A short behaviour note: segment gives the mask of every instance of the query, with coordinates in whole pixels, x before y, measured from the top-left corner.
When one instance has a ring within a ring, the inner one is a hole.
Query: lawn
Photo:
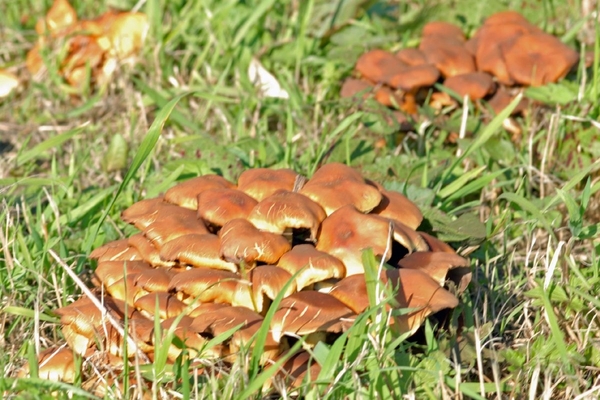
[[[82,292],[50,252],[54,252],[87,283],[95,266],[86,258],[92,249],[136,231],[119,218],[120,212],[139,199],[156,196],[181,180],[214,172],[234,181],[246,169],[255,167],[292,168],[308,177],[324,162],[342,161],[389,188],[402,191],[424,211],[424,226],[471,260],[473,280],[444,328],[429,323],[413,338],[397,340],[381,329],[363,327],[365,336],[353,335],[344,346],[319,346],[314,357],[321,362],[340,354],[318,381],[300,386],[299,393],[307,398],[445,398],[588,399],[600,397],[600,105],[600,49],[598,15],[587,1],[400,1],[150,0],[137,2],[124,0],[72,1],[79,15],[93,18],[111,6],[127,10],[137,7],[148,15],[151,29],[136,64],[123,66],[107,85],[74,94],[52,67],[42,81],[31,80],[24,66],[25,55],[36,40],[35,22],[52,4],[47,0],[14,0],[0,4],[0,68],[8,68],[22,79],[21,87],[0,102],[0,367],[0,389],[7,398],[47,398],[53,392],[86,397],[92,386],[79,378],[73,385],[53,383],[34,378],[16,379],[17,371],[40,351],[64,340],[54,310],[75,300]],[[462,106],[436,114],[423,109],[410,132],[401,132],[389,109],[374,103],[339,98],[340,88],[360,54],[375,47],[393,50],[417,45],[423,24],[437,20],[453,22],[470,35],[494,11],[517,9],[530,21],[577,50],[589,51],[594,61],[589,69],[581,68],[559,83],[526,91],[525,96],[545,103],[530,103],[527,114],[517,119],[522,131],[517,136],[502,128],[502,118],[489,119],[467,106],[467,134],[452,141],[464,117]],[[217,374],[218,365],[196,379],[186,366],[137,366],[137,372],[152,382],[150,394],[158,398],[264,398],[269,392],[261,387],[267,371],[246,368],[241,362]],[[247,73],[257,61],[277,79],[288,98],[265,97]],[[106,398],[126,398],[138,393],[130,387],[126,395],[114,392]],[[121,376],[121,390],[131,385]]]

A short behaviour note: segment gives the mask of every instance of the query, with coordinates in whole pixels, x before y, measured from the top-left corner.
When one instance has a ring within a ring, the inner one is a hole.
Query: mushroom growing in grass
[[[191,234],[181,236],[166,243],[160,250],[160,258],[165,261],[172,262],[176,262],[183,265],[187,265],[199,268],[208,268],[219,269],[237,273],[238,269],[237,264],[223,260],[220,254],[221,246],[221,242],[218,236],[213,234]]]
[[[244,192],[259,202],[279,190],[284,190],[293,191],[299,176],[296,172],[290,169],[277,169],[257,168],[245,171],[240,176],[238,182],[238,189]]]
[[[199,194],[198,199],[198,209],[197,214],[200,219],[204,221],[207,225],[215,227],[221,227],[231,220],[240,218],[245,220],[258,203],[256,200],[240,190],[234,189],[209,189]]]
[[[193,210],[198,210],[198,204],[197,199],[199,194],[209,189],[232,189],[236,186],[222,177],[217,175],[209,174],[187,180],[173,187],[166,192],[164,198],[167,202],[186,208]]]
[[[247,280],[240,280],[234,292],[231,304],[234,306],[242,306],[253,310],[260,314],[266,312],[270,304],[289,282],[283,297],[288,296],[297,291],[297,286],[295,281],[290,282],[292,275],[285,269],[278,266],[264,265],[254,268],[248,272]]]
[[[342,279],[346,274],[346,269],[343,263],[337,258],[325,252],[317,250],[313,245],[308,244],[296,245],[291,251],[283,255],[277,264],[292,275],[297,273],[295,280],[296,285],[299,291],[316,283],[327,281],[331,279]]]

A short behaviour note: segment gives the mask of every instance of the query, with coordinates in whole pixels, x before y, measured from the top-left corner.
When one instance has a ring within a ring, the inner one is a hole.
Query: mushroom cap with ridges
[[[351,275],[363,273],[362,252],[366,249],[371,248],[376,256],[385,256],[386,261],[391,257],[392,241],[392,233],[389,221],[376,215],[363,214],[350,204],[341,208],[332,214],[323,221],[319,234],[316,249],[328,253],[342,261],[346,269],[346,275]]]
[[[282,256],[277,265],[293,275],[300,271],[295,280],[298,290],[300,290],[316,282],[320,282],[333,278],[343,278],[346,274],[346,269],[342,261],[332,255],[322,251],[317,250],[313,245],[307,244],[295,245],[291,250]]]
[[[221,254],[224,259],[233,262],[237,264],[242,262],[251,265],[257,261],[261,261],[270,264],[275,264],[280,258],[285,253],[291,249],[291,245],[283,236],[267,232],[261,232],[248,221],[244,219],[234,219],[225,224],[219,232],[219,236],[221,240]]]
[[[392,222],[393,234],[393,239],[399,243],[403,246],[410,252],[415,251],[425,251],[429,250],[427,243],[422,237],[422,236],[413,229],[396,220],[389,220]],[[385,218],[377,216],[383,219]]]
[[[257,168],[244,171],[238,179],[238,189],[242,191],[259,202],[272,194],[278,190],[282,189],[292,191],[296,184],[299,174],[290,169],[278,169]]]
[[[162,197],[155,197],[157,198],[146,199],[136,202],[126,209],[121,214],[121,219],[126,222],[133,225],[139,230],[143,230],[154,221],[168,218],[172,213],[181,208],[169,203],[166,203]]]
[[[370,212],[386,218],[396,220],[413,229],[417,229],[423,220],[423,216],[420,210],[415,203],[414,203],[401,193],[394,191],[390,191],[383,189],[379,189],[382,195],[382,199],[378,206]]]
[[[343,164],[339,163],[331,163],[323,166],[317,170],[313,176],[303,187],[300,191],[300,193],[310,198],[321,206],[329,216],[338,209],[346,205],[351,204],[362,212],[368,212],[375,208],[381,200],[381,193],[375,188],[367,184],[364,179],[358,172]]]
[[[128,242],[131,246],[135,248],[142,256],[144,261],[156,267],[171,267],[175,265],[175,263],[171,261],[166,261],[161,259],[159,251],[155,246],[149,239],[145,237],[143,233],[139,233],[129,237]]]
[[[273,300],[282,291],[284,286],[291,280],[292,275],[283,268],[277,266],[267,265],[254,267],[248,274],[248,278],[239,282],[233,296],[232,306],[243,306],[252,309],[259,313],[263,312],[266,303],[265,298]],[[296,282],[291,281],[284,295],[284,298],[297,291]]]
[[[214,302],[217,303],[226,303],[231,304],[233,293],[240,278],[237,274],[226,271],[210,269],[192,269],[178,274],[173,277],[170,283],[170,291],[174,291],[189,296],[180,300],[189,305],[197,296],[200,303]]]
[[[471,264],[466,259],[454,253],[440,252],[415,252],[402,258],[398,263],[399,266],[403,268],[414,269],[422,271],[426,273],[436,281],[441,286],[443,286],[446,280],[449,270],[458,267],[467,267]]]
[[[175,274],[169,270],[164,268],[152,268],[154,269],[145,270],[133,275],[128,275],[134,277],[134,284],[149,292],[162,291],[166,292],[169,289],[171,280]]]
[[[152,269],[152,266],[148,263],[144,261],[103,261],[98,263],[98,265],[94,273],[95,276],[103,285],[108,286],[130,274],[134,274]]]
[[[99,262],[107,261],[130,260],[128,261],[141,260],[143,259],[137,250],[128,244],[128,238],[118,240],[109,242],[102,246],[93,250],[88,257],[91,259],[95,259]]]
[[[258,203],[256,200],[240,190],[234,189],[210,189],[201,193],[198,197],[198,207],[197,216],[207,223],[221,227],[231,220],[238,218],[247,218],[250,213]]]
[[[157,304],[158,306],[158,317],[162,320],[180,315],[185,309],[187,305],[179,300],[172,294],[164,292],[153,292],[146,295],[142,296],[135,300],[134,305],[145,317],[152,318],[155,314]]]
[[[279,343],[283,335],[305,335],[317,332],[327,332],[338,333],[347,330],[353,323],[356,316],[351,310],[333,296],[318,292],[306,291],[302,291],[293,294],[282,300],[271,322],[271,330],[274,340]]]
[[[167,242],[183,235],[192,234],[204,234],[209,233],[203,222],[196,217],[195,211],[176,206],[177,211],[170,213],[169,218],[157,220],[147,226],[143,231],[144,235],[155,244],[158,249]]]
[[[257,229],[277,234],[283,234],[287,228],[298,229],[309,229],[311,233],[311,239],[315,238],[321,222],[325,219],[326,214],[322,207],[306,196],[299,193],[282,190],[278,190],[270,196],[265,198],[253,208],[247,218]]]
[[[164,197],[165,201],[179,206],[193,210],[197,210],[198,206],[197,198],[199,194],[208,189],[230,189],[235,188],[235,185],[219,175],[209,174],[190,179],[178,184],[167,191]]]
[[[467,96],[468,95],[471,100],[476,100],[481,99],[494,92],[496,86],[491,75],[490,74],[478,71],[465,74],[457,75],[445,79],[444,86],[454,91],[461,97]]]
[[[220,256],[220,252],[221,242],[218,236],[213,234],[204,234],[200,235],[194,234],[181,236],[168,242],[160,249],[160,258],[166,261],[171,261],[199,268],[211,268],[224,270],[232,272],[237,272],[238,268],[236,264],[223,260]]]
[[[577,64],[579,57],[578,53],[561,42],[557,37],[544,33],[528,33],[515,38],[501,45],[502,53],[510,76],[518,83],[525,85],[538,86],[557,81],[565,76],[573,66]]]

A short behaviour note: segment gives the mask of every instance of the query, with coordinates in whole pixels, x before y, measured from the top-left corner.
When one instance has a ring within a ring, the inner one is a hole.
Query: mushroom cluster
[[[140,232],[128,238],[110,242],[92,252],[89,257],[98,261],[93,280],[95,294],[111,316],[121,322],[127,319],[130,357],[136,356],[135,347],[150,360],[154,359],[156,318],[164,330],[172,326],[193,359],[219,359],[225,362],[234,362],[241,348],[250,346],[274,300],[283,292],[269,326],[261,362],[269,365],[301,338],[305,347],[324,341],[329,343],[352,326],[357,317],[367,309],[377,305],[370,303],[362,258],[364,250],[371,249],[381,263],[379,284],[392,298],[381,307],[408,310],[391,316],[390,325],[394,332],[413,334],[430,314],[459,305],[456,294],[464,290],[470,281],[469,262],[445,243],[428,234],[417,230],[423,218],[419,208],[401,193],[384,189],[381,185],[363,178],[357,171],[343,164],[332,163],[321,166],[309,180],[289,169],[252,169],[241,173],[237,185],[217,175],[200,176],[174,186],[161,197],[139,201],[121,213],[122,219],[136,227]],[[71,350],[88,358],[103,353],[112,362],[123,363],[124,337],[106,319],[105,313],[86,295],[71,304],[57,310],[69,349],[55,352],[58,368],[40,366],[40,376],[68,380],[73,376]],[[283,366],[281,374],[289,384],[299,383],[307,370],[318,371],[318,364],[308,366],[309,354],[302,349]],[[237,327],[236,331],[224,342],[208,347],[209,340]],[[173,343],[168,350],[168,359],[174,361],[183,351]]]
[[[26,67],[33,76],[40,76],[46,71],[44,58],[53,59],[59,54],[59,73],[73,88],[81,89],[90,81],[100,86],[108,81],[121,63],[132,61],[134,56],[139,52],[149,28],[147,15],[137,12],[118,12],[112,9],[93,20],[79,20],[75,10],[67,0],[55,0],[45,17],[38,20],[35,29],[39,36],[36,44],[27,54]]]
[[[527,86],[538,86],[561,80],[579,61],[578,53],[553,36],[544,32],[515,11],[507,11],[491,15],[468,41],[459,26],[444,22],[432,22],[425,25],[418,48],[405,48],[395,53],[379,49],[368,51],[359,58],[355,66],[356,76],[345,81],[341,90],[342,97],[349,97],[361,94],[367,97],[371,96],[381,104],[399,109],[409,114],[416,114],[418,105],[429,99],[430,105],[437,108],[453,104],[455,100],[445,92],[429,92],[433,85],[439,82],[461,97],[467,96],[472,100],[486,99],[492,111],[497,113],[506,107],[514,97],[515,90]]]

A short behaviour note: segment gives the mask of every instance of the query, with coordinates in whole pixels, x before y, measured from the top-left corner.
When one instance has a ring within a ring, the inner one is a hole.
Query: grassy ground
[[[534,105],[520,122],[524,132],[516,141],[498,125],[472,113],[468,119],[474,133],[452,145],[444,139],[459,128],[452,120],[420,116],[417,132],[401,136],[385,111],[371,103],[362,108],[338,98],[339,87],[361,51],[374,47],[395,48],[416,43],[423,23],[438,19],[452,21],[471,33],[489,13],[508,8],[520,10],[531,21],[576,47],[584,43],[593,51],[597,28],[592,17],[581,19],[586,4],[566,0],[484,2],[471,0],[414,2],[354,1],[345,2],[313,1],[187,1],[147,0],[141,8],[150,15],[151,31],[139,64],[123,69],[108,87],[80,98],[70,96],[57,76],[31,83],[0,103],[0,362],[0,390],[8,396],[37,398],[57,389],[37,380],[14,380],[15,371],[34,353],[62,340],[51,310],[69,303],[81,292],[49,254],[50,248],[84,277],[91,271],[86,256],[92,248],[133,232],[118,217],[120,211],[138,199],[159,194],[175,182],[201,173],[216,172],[234,180],[247,167],[290,167],[309,175],[321,161],[344,161],[391,188],[402,189],[423,208],[427,226],[472,259],[474,278],[448,331],[434,333],[427,325],[420,343],[398,342],[371,331],[370,341],[354,353],[347,348],[315,387],[305,386],[301,391],[309,398],[597,398],[600,394],[600,206],[598,102],[600,70],[579,71],[560,84],[529,93],[550,100],[551,105]],[[15,0],[0,4],[0,64],[27,77],[21,61],[36,38],[32,27],[51,1]],[[155,375],[155,394],[175,398],[185,394],[200,398],[259,398],[264,395],[242,368],[202,381],[169,382],[171,374]],[[289,94],[289,100],[262,98],[247,77],[247,68],[254,56],[274,74]],[[135,2],[82,0],[74,3],[81,16],[95,16],[109,5],[130,9]],[[183,93],[162,129],[168,101]],[[321,361],[340,349],[321,348]]]

